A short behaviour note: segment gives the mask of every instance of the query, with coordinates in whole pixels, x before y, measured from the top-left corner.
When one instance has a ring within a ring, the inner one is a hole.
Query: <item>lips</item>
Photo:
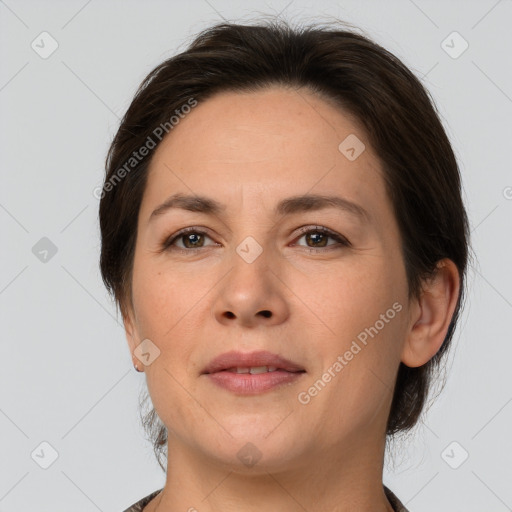
[[[201,374],[210,374],[225,371],[232,371],[238,368],[254,368],[269,367],[273,369],[295,373],[306,372],[302,366],[279,355],[266,351],[257,351],[249,353],[244,353],[236,351],[231,351],[222,354],[213,359],[203,370]]]

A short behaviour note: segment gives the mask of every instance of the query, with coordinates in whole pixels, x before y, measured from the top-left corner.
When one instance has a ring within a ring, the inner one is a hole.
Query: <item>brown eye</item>
[[[195,249],[200,249],[208,246],[204,242],[205,238],[212,239],[205,232],[196,228],[186,228],[168,238],[162,245],[162,250],[170,250],[174,249],[191,252]]]
[[[328,238],[332,238],[330,236],[320,232],[311,232],[304,235],[306,237],[306,241],[311,241],[317,247],[326,247]]]
[[[326,228],[320,227],[310,228],[303,231],[303,235],[298,239],[305,238],[307,247],[314,249],[319,249],[334,246],[333,249],[340,246],[349,246],[350,244],[347,239]],[[330,244],[328,243],[328,239],[334,240],[338,243]]]
[[[188,248],[202,247],[201,238],[204,235],[194,232],[193,233],[182,235],[178,239],[182,240],[185,247]],[[203,238],[203,242],[204,244],[204,240]]]

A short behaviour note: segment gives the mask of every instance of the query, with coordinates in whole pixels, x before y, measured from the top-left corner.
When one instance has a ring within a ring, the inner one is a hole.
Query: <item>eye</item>
[[[308,245],[306,247],[311,249],[313,252],[317,249],[321,249],[325,247],[338,248],[343,245],[347,247],[351,245],[349,241],[344,237],[335,232],[330,230],[327,228],[319,226],[313,227],[304,227],[299,229],[303,234],[298,240],[305,238]],[[327,242],[329,238],[335,240],[338,244],[328,244]],[[315,245],[309,245],[310,242]]]
[[[303,233],[299,240],[305,237],[307,246],[299,245],[307,248],[312,252],[325,252],[321,249],[328,247],[328,250],[339,248],[343,246],[347,247],[351,245],[347,239],[339,234],[324,227],[318,226],[309,226],[298,229]],[[185,228],[165,239],[161,246],[162,251],[167,250],[176,250],[187,253],[208,247],[209,246],[204,244],[205,237],[211,240],[206,231],[193,227]],[[331,239],[338,243],[330,244],[327,243],[328,239]],[[211,244],[211,246],[220,244]]]
[[[185,252],[189,252],[206,247],[204,244],[204,238],[210,238],[206,232],[194,227],[189,227],[182,230],[165,240],[162,245],[162,250],[167,250],[176,249]],[[182,246],[175,244],[178,242],[182,242]]]

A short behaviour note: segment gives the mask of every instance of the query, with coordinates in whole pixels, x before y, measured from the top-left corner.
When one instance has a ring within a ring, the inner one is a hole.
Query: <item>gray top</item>
[[[384,486],[384,490],[387,498],[393,508],[394,512],[409,512],[401,502],[395,495],[391,490]],[[159,493],[160,493],[162,489],[156,491],[145,497],[124,511],[125,512],[143,512],[144,507]]]

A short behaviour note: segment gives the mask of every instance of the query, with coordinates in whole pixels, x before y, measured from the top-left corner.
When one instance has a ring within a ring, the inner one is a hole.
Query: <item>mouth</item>
[[[244,353],[232,351],[220,355],[211,361],[204,369],[201,375],[205,375],[208,379],[218,386],[240,395],[257,394],[274,389],[283,385],[292,383],[299,379],[306,371],[303,367],[296,363],[279,355],[264,351]]]
[[[305,370],[298,370],[294,371],[288,370],[274,366],[256,366],[252,367],[235,367],[227,369],[219,370],[229,372],[240,374],[248,374],[255,375],[269,372],[282,371],[287,371],[291,373],[301,373]]]
[[[258,374],[277,371],[284,371],[292,373],[301,372],[305,372],[305,369],[300,365],[282,356],[266,351],[260,351],[248,353],[244,353],[236,351],[231,351],[222,354],[213,359],[203,370],[201,374],[211,374],[223,371],[228,371],[238,373]]]

